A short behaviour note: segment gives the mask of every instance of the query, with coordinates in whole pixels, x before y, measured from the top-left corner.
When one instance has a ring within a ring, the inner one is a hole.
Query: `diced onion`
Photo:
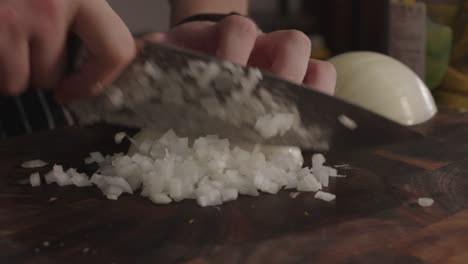
[[[74,185],[78,187],[83,187],[90,186],[93,184],[89,181],[89,177],[86,175],[82,173],[78,173],[74,175],[73,175],[71,179]]]
[[[40,177],[39,173],[34,173],[30,175],[30,183],[32,187],[36,187],[40,186],[41,183],[40,179]]]
[[[329,202],[335,200],[336,196],[333,194],[325,192],[319,191],[315,194],[314,198]]]
[[[63,186],[72,185],[73,183],[70,178],[68,174],[63,171],[63,167],[60,165],[54,165],[52,171],[49,172],[44,176],[47,184],[50,184],[54,182],[58,184],[59,186]]]
[[[275,194],[284,189],[295,189],[300,192],[316,192],[315,198],[331,201],[335,195],[319,191],[329,185],[329,177],[339,177],[336,169],[325,166],[325,157],[321,154],[312,155],[312,168],[303,167],[303,159],[300,149],[291,147],[261,146],[247,147],[231,146],[229,141],[214,135],[197,138],[191,145],[188,138],[180,138],[171,130],[160,137],[156,137],[144,130],[134,138],[129,138],[133,145],[132,150],[127,154],[120,153],[105,157],[99,152],[92,152],[86,162],[98,163],[99,169],[90,177],[71,168],[64,172],[62,166],[56,164],[51,171],[44,176],[48,184],[55,182],[60,186],[71,185],[81,187],[96,185],[107,199],[116,200],[124,193],[132,194],[141,187],[141,194],[156,204],[167,204],[193,198],[201,206],[215,206],[237,199],[239,195],[259,196],[259,192]],[[297,197],[298,193],[290,193],[292,198]]]
[[[322,186],[312,174],[310,174],[306,176],[301,180],[299,182],[297,188],[298,191],[307,192],[316,192],[322,189]]]
[[[348,168],[351,166],[348,164],[340,164],[338,165],[334,165],[335,168]]]
[[[101,163],[105,161],[105,159],[103,155],[99,152],[91,152],[90,155],[91,158],[93,158],[94,162],[99,163]]]
[[[157,193],[155,194],[151,194],[149,197],[149,199],[153,202],[157,204],[167,204],[171,203],[172,200],[171,199],[167,194],[161,193]]]
[[[434,201],[432,198],[419,198],[418,200],[418,204],[422,207],[429,207],[433,205]]]
[[[340,115],[338,118],[338,119],[342,125],[346,127],[351,130],[355,130],[357,127],[357,125],[355,121],[344,115]]]
[[[255,125],[255,129],[259,132],[262,137],[267,139],[278,135],[282,136],[289,130],[291,129],[294,123],[295,119],[295,115],[286,113],[279,113],[275,114],[268,114],[258,119]]]
[[[228,189],[224,189],[221,194],[222,194],[222,198],[223,202],[225,202],[235,200],[238,198],[238,190],[234,188],[226,188]]]
[[[315,168],[314,167],[313,172],[318,181],[325,187],[328,187],[329,183],[329,173],[328,168],[324,166],[319,166],[321,167]]]
[[[317,168],[321,166],[325,163],[325,156],[324,158],[323,154],[314,154],[312,157],[312,166],[313,168]]]
[[[43,167],[47,165],[48,165],[48,163],[42,160],[38,159],[34,160],[32,160],[24,162],[20,165],[24,168],[38,168]]]
[[[293,199],[297,198],[300,194],[300,192],[292,192],[288,195]]]
[[[94,158],[90,157],[86,157],[84,160],[85,165],[86,164],[90,164],[95,163],[95,162]]]

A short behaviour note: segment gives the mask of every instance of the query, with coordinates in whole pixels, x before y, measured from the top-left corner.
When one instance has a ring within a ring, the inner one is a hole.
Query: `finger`
[[[64,80],[56,94],[56,98],[63,102],[82,97],[96,95],[102,92],[103,88],[114,80],[118,75],[130,62],[135,57],[136,51],[135,42],[131,34],[125,24],[104,0],[83,0],[82,5],[78,7],[77,13],[75,18],[73,30],[80,38],[89,53],[89,57],[82,67],[77,73],[73,74]]]
[[[21,31],[17,22],[3,15],[0,9],[0,36],[2,36],[0,39],[0,92],[6,95],[17,95],[26,89],[29,79],[29,75],[30,71],[29,66],[29,45],[25,34]]]
[[[333,65],[329,62],[311,59],[309,61],[307,71],[304,80],[304,84],[310,87],[315,90],[322,92],[326,94],[333,95],[335,90],[336,80],[337,73]]]
[[[6,40],[2,39],[0,45],[0,89],[3,94],[8,95],[17,95],[24,91],[27,87],[30,72],[29,67],[29,56],[28,45],[26,41],[13,45],[5,45]]]
[[[216,24],[212,22],[193,22],[180,25],[176,27],[167,33],[153,33],[145,36],[144,39],[146,40],[175,45],[181,47],[199,51],[242,65],[246,65],[254,46],[257,35],[257,28],[254,22],[247,18],[240,16],[229,16]]]
[[[215,23],[204,21],[202,22],[193,22],[180,25],[175,27],[166,33],[153,33],[145,35],[142,39],[155,42],[173,45],[180,47],[194,50],[214,55],[216,51],[217,44]]]
[[[287,80],[297,83],[302,83],[306,73],[311,52],[311,45],[310,40],[306,35],[299,31],[293,30],[288,30],[284,31],[278,31],[263,35],[258,37],[254,50],[251,56],[250,65],[259,67]]]
[[[35,10],[37,15],[32,26],[32,34],[30,42],[31,66],[31,79],[32,85],[36,88],[55,88],[59,81],[63,76],[65,65],[65,43],[68,21],[66,20],[64,12],[65,8],[61,1],[49,1],[49,5],[48,12],[39,10]],[[36,9],[45,7],[36,3],[39,1],[31,1]]]
[[[217,37],[218,40],[216,54],[217,58],[225,59],[240,65],[246,65],[253,49],[257,38],[257,27],[255,23],[249,19],[241,16],[229,16],[221,21],[216,25]]]

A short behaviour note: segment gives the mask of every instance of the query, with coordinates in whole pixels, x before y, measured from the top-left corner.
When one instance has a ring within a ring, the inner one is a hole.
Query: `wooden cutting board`
[[[286,190],[277,195],[262,195],[258,197],[244,197],[219,207],[200,208],[192,200],[160,207],[139,196],[124,195],[117,201],[106,200],[96,188],[79,188],[45,185],[35,188],[17,183],[36,170],[24,170],[20,165],[23,161],[40,158],[49,162],[90,170],[83,163],[83,158],[91,151],[110,153],[125,151],[125,146],[114,146],[113,135],[119,128],[97,127],[81,129],[66,129],[12,139],[0,143],[0,263],[119,263],[365,263],[468,263],[468,115],[444,110],[429,123],[415,128],[428,136],[421,140],[364,151],[328,155],[332,164],[350,164],[339,172],[349,177],[332,182],[329,191],[337,194],[337,199],[329,203],[314,199],[312,194],[303,193],[293,200]],[[422,208],[417,203],[418,197],[431,197],[436,201],[432,207]],[[50,170],[49,166],[38,171],[43,172]]]

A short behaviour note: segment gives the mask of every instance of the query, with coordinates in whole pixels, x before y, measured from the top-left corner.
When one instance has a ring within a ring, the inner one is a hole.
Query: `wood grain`
[[[468,116],[444,111],[430,123],[413,129],[424,132],[426,139],[387,146],[378,149],[344,153],[329,153],[330,163],[351,165],[339,171],[348,178],[332,181],[329,191],[337,194],[337,199],[330,203],[314,199],[312,194],[303,193],[293,200],[285,190],[277,195],[263,195],[259,197],[243,197],[220,207],[200,208],[192,200],[165,206],[157,206],[142,197],[125,195],[117,201],[108,201],[94,188],[77,188],[46,185],[36,188],[17,183],[36,170],[27,170],[20,167],[22,161],[38,158],[91,172],[94,168],[85,166],[82,160],[90,151],[98,150],[108,153],[124,151],[127,146],[114,146],[112,134],[121,129],[112,127],[73,128],[16,138],[0,143],[0,263],[204,263],[464,263],[468,263],[468,255],[465,249],[468,242],[468,137],[463,137],[464,131],[468,131]],[[419,197],[432,197],[436,201],[432,207],[423,208],[416,204]],[[50,165],[38,171],[44,172],[50,169]],[[310,159],[310,153],[305,153],[306,159]]]

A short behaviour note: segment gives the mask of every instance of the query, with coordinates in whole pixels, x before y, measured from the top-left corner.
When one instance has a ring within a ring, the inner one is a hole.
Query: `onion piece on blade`
[[[127,136],[126,132],[119,132],[114,135],[114,140],[116,144],[118,144],[122,143],[123,139]]]
[[[339,121],[342,125],[351,130],[355,130],[358,126],[355,121],[345,115],[340,115],[338,118]]]

